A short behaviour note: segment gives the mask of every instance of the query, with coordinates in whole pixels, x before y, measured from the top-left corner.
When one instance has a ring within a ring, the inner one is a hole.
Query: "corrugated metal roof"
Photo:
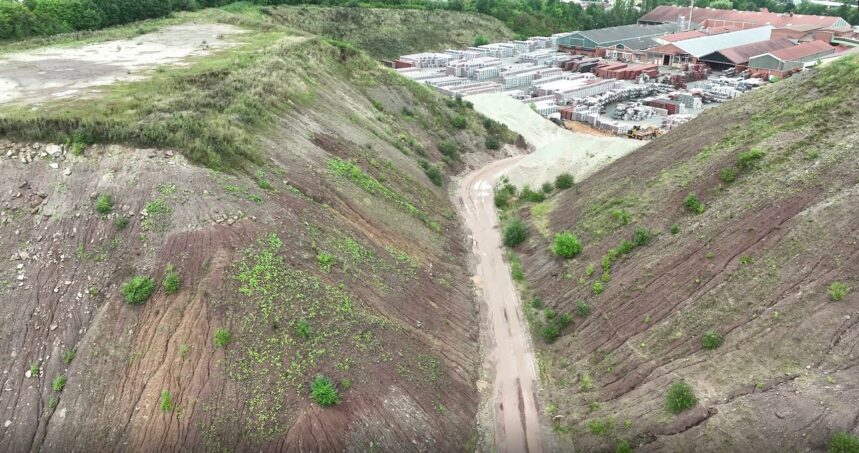
[[[706,20],[738,22],[761,25],[772,25],[778,27],[783,27],[791,25],[817,25],[830,27],[844,21],[842,18],[834,16],[795,15],[766,12],[727,10],[708,8],[693,8],[690,15],[690,8],[667,5],[660,5],[639,19],[639,22],[657,22],[661,23],[676,22],[679,16],[684,16],[687,21],[691,20],[696,23],[701,23]]]
[[[698,58],[710,53],[729,48],[761,41],[765,41],[770,39],[773,27],[769,26],[765,26],[728,33],[691,39],[672,43],[676,46],[688,54]]]
[[[757,42],[725,49],[702,56],[701,60],[707,61],[709,57],[720,54],[725,58],[735,64],[742,64],[748,62],[751,57],[795,46],[794,42],[786,38],[779,38],[766,41]]]
[[[778,59],[785,61],[791,61],[800,59],[829,50],[834,50],[834,47],[823,41],[816,40],[791,47],[769,52],[769,54]]]
[[[603,43],[608,43],[633,39],[638,38],[650,37],[673,33],[677,31],[679,25],[671,23],[672,24],[648,25],[640,25],[636,24],[598,29],[579,32],[580,35],[598,44]]]
[[[646,38],[641,38],[623,41],[621,44],[626,47],[633,50],[645,50],[653,48],[661,44],[650,37],[644,37]]]

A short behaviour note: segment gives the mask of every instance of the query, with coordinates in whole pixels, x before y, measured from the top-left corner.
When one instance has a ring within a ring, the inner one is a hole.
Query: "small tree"
[[[560,257],[568,259],[575,257],[582,251],[582,246],[577,237],[568,231],[555,234],[553,249],[554,254]]]
[[[474,41],[474,46],[476,47],[484,45],[489,44],[489,41],[485,36],[481,35],[477,35],[477,36]]]
[[[228,329],[223,328],[219,328],[215,330],[214,339],[215,346],[224,348],[232,342],[232,338],[231,333]]]
[[[99,194],[96,200],[95,207],[96,212],[100,214],[108,214],[113,211],[114,203],[111,195],[107,194]]]
[[[561,190],[570,188],[573,186],[574,182],[573,176],[569,173],[560,173],[556,178],[555,183],[555,187]]]
[[[678,414],[693,407],[697,403],[697,399],[694,394],[692,387],[684,381],[677,381],[672,384],[666,395],[666,407],[668,411],[674,414]]]
[[[720,177],[723,182],[728,183],[735,181],[736,177],[736,170],[732,167],[725,167],[721,172]]]
[[[708,330],[703,334],[702,339],[702,345],[704,349],[711,350],[718,348],[723,342],[723,339],[720,333],[714,330]]]
[[[451,125],[454,127],[458,129],[465,129],[467,126],[467,122],[465,118],[461,115],[455,115],[451,120]]]
[[[320,375],[315,377],[311,384],[311,397],[316,403],[324,407],[328,407],[338,404],[340,400],[339,394],[332,381],[324,376]]]
[[[503,229],[502,237],[504,245],[511,248],[515,247],[524,242],[527,237],[527,228],[523,221],[514,217],[507,222]]]
[[[636,246],[644,246],[648,244],[651,238],[651,234],[649,230],[645,228],[635,230],[633,241]]]
[[[542,184],[541,189],[546,194],[550,193],[554,190],[554,186],[552,182],[546,182]]]
[[[151,278],[143,276],[135,276],[123,286],[121,290],[127,303],[133,305],[139,305],[145,303],[154,291],[155,287],[155,284]]]
[[[487,149],[492,150],[496,150],[500,148],[500,143],[498,139],[496,137],[492,136],[488,136],[485,141],[485,145]]]

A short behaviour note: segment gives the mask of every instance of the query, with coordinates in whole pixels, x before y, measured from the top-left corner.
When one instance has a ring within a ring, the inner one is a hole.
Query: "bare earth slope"
[[[833,432],[857,430],[859,386],[857,347],[859,312],[859,247],[856,220],[859,216],[859,134],[859,60],[852,58],[753,93],[711,111],[613,163],[555,201],[548,225],[552,233],[569,229],[583,242],[583,253],[568,262],[552,256],[547,238],[533,232],[519,250],[528,285],[554,313],[575,315],[574,321],[555,343],[539,347],[540,372],[546,392],[544,404],[561,438],[583,450],[613,450],[621,441],[643,451],[765,451],[822,450]],[[666,410],[666,391],[679,379],[690,383],[699,402],[676,416]],[[725,341],[712,351],[702,348],[702,336],[712,329]],[[839,301],[827,292],[836,281],[852,289]],[[537,328],[545,322],[546,310],[525,309]],[[705,209],[699,214],[683,205],[692,192]],[[640,242],[633,242],[636,230],[649,229],[649,236],[639,233]]]
[[[447,156],[447,165],[435,146],[444,139],[485,158],[483,121],[476,113],[393,75],[353,48],[310,38],[298,44],[286,38],[269,46],[264,34],[265,48],[227,55],[227,60],[195,60],[188,69],[151,73],[151,79],[103,89],[104,102],[68,100],[0,111],[0,219],[0,358],[4,386],[0,387],[0,451],[125,450],[453,451],[466,449],[475,436],[478,319],[462,232],[445,188],[432,184],[418,163],[423,159],[454,172],[464,167],[457,152]],[[310,398],[310,381],[319,374],[329,377],[340,391],[340,404],[324,409]],[[142,305],[127,304],[120,288],[134,276],[152,277],[156,292]],[[170,294],[161,282],[170,267],[180,274],[181,289]],[[95,212],[99,194],[112,197],[111,212]],[[233,169],[220,173],[188,161],[183,154],[199,161]],[[217,346],[214,339],[220,329],[229,330],[231,341]],[[455,114],[468,119],[465,131],[450,126]],[[37,137],[59,142],[66,136],[70,146],[32,142]],[[178,144],[157,149],[134,147],[127,144]]]

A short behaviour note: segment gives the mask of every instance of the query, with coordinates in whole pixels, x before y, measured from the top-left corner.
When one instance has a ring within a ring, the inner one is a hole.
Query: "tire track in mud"
[[[486,358],[489,365],[494,371],[494,380],[491,398],[495,421],[495,447],[498,452],[522,452],[539,453],[543,449],[538,405],[536,397],[537,377],[535,356],[532,348],[530,335],[521,310],[518,294],[514,285],[508,265],[504,260],[493,195],[494,182],[499,173],[518,162],[523,157],[519,156],[493,162],[468,174],[460,181],[457,193],[457,201],[472,239],[472,251],[476,259],[475,276],[482,282],[479,286],[487,315],[487,325],[483,327],[489,330],[491,339]]]

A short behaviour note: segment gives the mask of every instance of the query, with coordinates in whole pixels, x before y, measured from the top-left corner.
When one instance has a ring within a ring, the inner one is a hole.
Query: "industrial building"
[[[796,46],[782,49],[756,56],[751,58],[748,65],[749,69],[754,76],[767,77],[771,76],[781,78],[800,70],[809,63],[815,62],[821,58],[834,54],[835,48],[823,41],[812,41]]]
[[[698,37],[674,42],[652,49],[651,54],[653,58],[660,60],[661,64],[666,66],[690,63],[696,63],[701,57],[723,49],[769,40],[774,27],[764,26],[709,36]]]
[[[721,70],[733,68],[739,71],[745,70],[751,57],[781,49],[795,46],[794,42],[786,38],[777,38],[723,49],[701,56],[698,61],[707,63],[712,68],[716,70]]]
[[[685,7],[666,5],[660,5],[637,20],[639,24],[656,24],[677,23],[679,17],[688,24],[687,29],[699,28],[730,27],[737,29],[743,29],[754,28],[767,25],[778,28],[796,25],[811,25],[829,28],[849,27],[849,23],[842,18],[834,16],[825,16],[805,15],[786,13],[773,13],[764,8],[759,11],[748,11],[726,10],[710,8]]]
[[[644,38],[652,38],[677,32],[681,26],[675,23],[646,26],[636,24],[575,32],[567,36],[558,39],[559,49],[594,56],[598,54],[598,49],[605,49],[611,47],[617,47],[629,43],[629,45]]]

